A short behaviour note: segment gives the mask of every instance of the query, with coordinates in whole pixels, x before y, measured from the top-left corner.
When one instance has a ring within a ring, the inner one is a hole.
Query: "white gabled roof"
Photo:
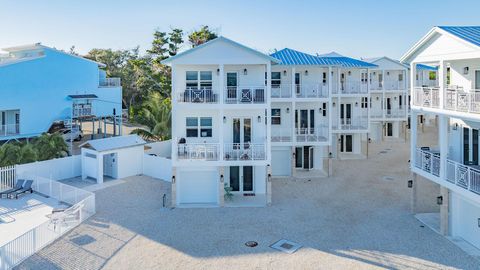
[[[384,59],[398,65],[403,66],[401,67],[405,68],[409,69],[409,65],[403,63],[398,60],[393,59],[386,56],[381,56],[383,57],[367,58],[362,58],[362,60],[373,64],[383,59]]]
[[[168,58],[160,62],[163,64],[167,64],[165,65],[171,64],[171,62],[183,57],[202,48],[209,46],[214,43],[221,41],[223,41],[240,48],[246,50],[250,52],[273,62],[273,63],[277,63],[281,62],[277,59],[268,55],[251,48],[229,39],[222,36],[219,36],[219,37],[197,46],[193,48],[183,52],[179,53],[176,55]]]
[[[92,149],[98,152],[103,152],[113,150],[138,146],[145,145],[146,143],[142,138],[137,135],[127,135],[125,136],[121,136],[105,138],[92,140],[87,141],[81,144],[80,147],[84,147]]]

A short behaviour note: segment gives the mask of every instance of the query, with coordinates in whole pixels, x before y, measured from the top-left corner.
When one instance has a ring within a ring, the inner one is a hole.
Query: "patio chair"
[[[0,198],[3,198],[4,195],[7,195],[8,198],[8,194],[18,191],[18,190],[22,189],[23,185],[25,182],[25,180],[17,180],[17,181],[14,187],[8,190],[4,191],[0,193]]]
[[[68,226],[68,224],[73,222],[77,222],[81,220],[81,210],[83,206],[84,205],[78,204],[68,208],[56,209],[52,209],[52,212],[50,216],[50,224],[54,224],[54,230],[56,230],[57,225],[62,224],[66,226]]]
[[[31,193],[33,193],[32,184],[33,184],[33,180],[27,180],[24,185],[21,189],[14,192],[8,194],[9,199],[10,198],[13,198],[18,199],[18,196],[24,194],[28,192]]]

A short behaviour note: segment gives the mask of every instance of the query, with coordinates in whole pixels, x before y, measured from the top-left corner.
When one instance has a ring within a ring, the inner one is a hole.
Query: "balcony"
[[[121,86],[121,82],[120,78],[101,78],[99,82],[99,87],[119,87]]]
[[[92,104],[88,103],[83,104],[79,103],[75,103],[73,104],[72,113],[72,117],[75,118],[88,117],[94,115],[93,111]]]
[[[225,101],[226,104],[265,104],[266,100],[266,91],[265,86],[252,87],[242,86],[239,87],[235,86],[226,86]]]
[[[271,97],[274,98],[291,98],[292,96],[292,88],[291,84],[282,84],[280,85],[272,85],[271,88]]]
[[[274,142],[291,142],[292,140],[292,129],[290,128],[277,128],[273,126],[272,125],[271,134],[271,141]]]
[[[213,161],[218,161],[220,156],[219,153],[219,148],[220,148],[218,143],[191,143],[187,144],[178,144],[177,147],[178,150],[177,154],[179,160],[192,160]]]
[[[397,80],[387,80],[383,82],[383,88],[386,90],[391,90],[389,91],[396,90],[405,90],[407,89],[406,82]]]
[[[445,179],[441,179],[474,193],[480,196],[480,166],[476,165],[468,166],[470,165],[465,165],[447,158],[446,162]],[[426,148],[421,148],[416,150],[415,161],[415,167],[436,177],[440,177],[440,154],[437,152],[429,150]]]
[[[200,89],[196,88],[188,88],[183,92],[179,93],[177,100],[180,103],[197,103],[210,104],[214,104],[218,103],[218,95],[210,88],[204,88]]]
[[[455,88],[451,87],[446,89],[445,98],[445,109],[450,110],[461,112],[473,113],[480,114],[480,90],[474,90],[466,91],[460,88]]]
[[[350,118],[341,118],[339,124],[337,120],[333,122],[332,129],[337,130],[347,131],[356,130],[368,130],[368,118],[364,116],[358,116],[360,117]]]
[[[18,124],[6,124],[4,125],[0,125],[0,137],[10,136],[15,135],[19,135],[20,133],[20,125]]]
[[[341,82],[338,88],[336,83],[331,85],[333,86],[332,92],[334,94],[367,94],[368,92],[368,86],[367,82],[357,81],[348,81],[344,82]]]
[[[224,161],[245,161],[266,160],[266,144],[246,143],[225,143],[224,146]]]
[[[405,109],[400,108],[398,109],[387,109],[385,114],[385,118],[404,118],[406,117],[406,113]]]
[[[297,142],[327,142],[328,140],[328,126],[325,125],[318,128],[296,128],[295,133]]]
[[[322,84],[305,84],[295,85],[295,89],[296,97],[299,98],[327,98],[328,96],[328,84],[324,83],[320,83]]]
[[[415,87],[413,90],[413,103],[416,107],[417,106],[432,108],[439,108],[440,106],[440,89],[437,87]]]

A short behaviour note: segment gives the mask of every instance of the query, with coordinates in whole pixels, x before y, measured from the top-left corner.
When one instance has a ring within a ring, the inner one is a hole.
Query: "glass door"
[[[253,166],[229,166],[230,172],[230,178],[229,185],[232,189],[232,192],[239,192],[241,193],[248,192],[250,193],[254,191],[254,179]]]
[[[233,102],[237,101],[238,77],[238,76],[237,72],[227,72],[226,76],[227,76],[227,101]]]
[[[235,150],[236,149],[240,149],[242,145],[244,149],[248,149],[250,146],[252,134],[252,122],[251,118],[233,118],[233,135],[232,137]]]
[[[475,89],[479,90],[480,88],[480,70],[476,70],[475,73]]]
[[[345,153],[349,153],[353,152],[353,135],[341,135],[340,138],[340,152]]]
[[[351,123],[351,116],[352,104],[350,103],[342,103],[340,109],[340,113],[341,121],[342,125],[350,125]]]
[[[301,78],[300,73],[295,73],[295,83],[296,95],[299,96],[301,95]]]

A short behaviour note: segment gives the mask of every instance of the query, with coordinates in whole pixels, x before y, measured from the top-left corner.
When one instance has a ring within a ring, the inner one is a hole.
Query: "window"
[[[368,97],[362,97],[361,100],[361,108],[368,108]]]
[[[210,71],[187,71],[186,74],[186,85],[187,89],[212,89],[212,72]]]
[[[186,136],[189,137],[201,137],[212,137],[212,118],[210,117],[187,117],[186,120]]]
[[[436,80],[436,72],[432,71],[430,71],[429,74],[429,80]]]
[[[327,108],[327,103],[324,102],[322,105],[322,115],[325,116],[326,116]]]
[[[279,87],[281,84],[281,72],[272,72],[271,75],[271,83],[272,87]]]
[[[271,109],[271,124],[274,125],[280,125],[281,123],[281,109]]]
[[[399,81],[403,81],[403,74],[398,74],[398,79]]]
[[[367,73],[363,73],[362,71],[361,76],[361,82],[365,82],[365,84],[368,80],[367,79],[367,76],[368,78]]]
[[[402,95],[399,95],[399,108],[402,108]]]
[[[323,83],[324,85],[327,81],[327,73],[325,72],[323,72]]]

